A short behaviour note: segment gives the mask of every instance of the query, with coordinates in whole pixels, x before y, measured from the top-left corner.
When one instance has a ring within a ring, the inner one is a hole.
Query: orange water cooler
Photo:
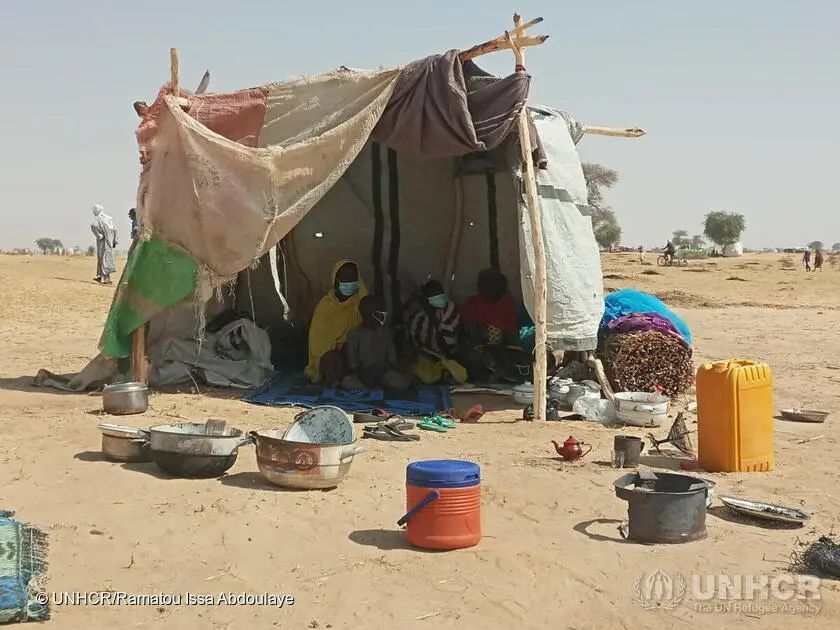
[[[774,429],[772,388],[773,382],[771,370],[766,364],[745,360],[731,360],[722,362],[703,364],[698,370],[696,382],[698,425],[698,463],[705,470],[712,472],[756,472],[773,470],[774,461]]]

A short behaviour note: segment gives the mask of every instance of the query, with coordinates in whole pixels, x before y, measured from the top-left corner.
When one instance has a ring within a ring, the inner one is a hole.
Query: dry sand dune
[[[288,593],[296,602],[282,609],[256,606],[54,607],[52,627],[352,628],[679,628],[766,627],[837,628],[840,621],[839,583],[824,583],[819,614],[700,612],[685,604],[671,610],[645,610],[633,595],[637,576],[658,569],[689,574],[776,574],[785,570],[796,541],[840,529],[840,497],[836,492],[840,462],[840,334],[840,269],[827,265],[824,273],[806,275],[792,258],[793,270],[777,254],[703,261],[678,269],[639,265],[634,255],[605,256],[605,286],[612,288],[630,286],[658,294],[684,316],[696,335],[697,361],[741,357],[767,361],[775,371],[777,407],[805,404],[836,412],[824,426],[776,422],[776,470],[766,474],[713,474],[719,495],[729,493],[801,507],[815,514],[804,530],[770,529],[734,522],[719,508],[707,518],[708,539],[678,546],[645,546],[623,543],[616,530],[627,511],[610,484],[618,475],[607,466],[614,431],[591,423],[521,423],[515,410],[492,411],[477,425],[464,425],[445,435],[425,434],[417,444],[372,443],[354,463],[350,476],[336,491],[289,493],[263,485],[256,473],[253,449],[244,449],[235,467],[221,480],[164,479],[148,467],[111,464],[99,458],[99,396],[41,391],[29,385],[38,368],[77,371],[92,355],[114,289],[94,284],[91,259],[0,257],[0,419],[4,437],[0,455],[1,505],[50,533],[50,591],[112,590],[133,593]],[[404,510],[404,467],[409,461],[440,457],[468,458],[482,464],[484,541],[476,548],[448,553],[424,553],[406,547],[395,523]],[[136,421],[150,425],[180,417],[201,422],[213,414],[246,429],[288,424],[293,412],[246,405],[221,392],[154,394],[150,412]],[[594,445],[592,456],[572,464],[559,462],[548,442],[571,434]],[[668,468],[673,462],[656,457],[647,463]],[[456,401],[462,409],[475,401],[462,397]]]

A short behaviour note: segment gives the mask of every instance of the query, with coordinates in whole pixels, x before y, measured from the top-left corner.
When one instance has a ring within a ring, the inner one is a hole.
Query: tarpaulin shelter
[[[519,140],[531,77],[521,67],[505,78],[492,77],[455,50],[394,69],[360,71],[343,68],[323,75],[222,94],[179,96],[176,80],[162,89],[136,131],[143,165],[136,206],[142,229],[122,276],[100,340],[101,356],[71,384],[80,389],[116,371],[116,361],[132,355],[132,335],[150,325],[146,352],[154,357],[154,346],[171,336],[196,334],[206,319],[208,305],[245,298],[252,310],[262,306],[264,316],[307,321],[318,299],[329,289],[329,268],[336,259],[352,258],[373,290],[388,300],[391,311],[431,276],[442,280],[457,303],[467,300],[480,270],[491,266],[503,271],[533,317],[536,310],[535,275],[542,257],[535,253]],[[527,142],[534,162],[546,264],[546,335],[556,349],[594,350],[603,304],[599,254],[587,211],[586,188],[575,145],[584,129],[568,115],[550,107],[531,108]]]

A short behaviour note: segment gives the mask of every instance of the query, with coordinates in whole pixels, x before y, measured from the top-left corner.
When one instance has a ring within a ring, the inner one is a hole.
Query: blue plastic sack
[[[652,295],[632,289],[624,289],[605,296],[605,311],[599,329],[599,337],[603,338],[609,323],[617,318],[634,313],[657,313],[671,321],[686,341],[691,345],[692,339],[690,330],[684,321],[674,313],[661,301]]]

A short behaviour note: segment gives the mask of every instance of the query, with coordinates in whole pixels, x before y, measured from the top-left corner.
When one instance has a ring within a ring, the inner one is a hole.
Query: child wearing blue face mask
[[[430,384],[445,380],[460,384],[467,381],[467,370],[453,358],[458,350],[460,321],[460,315],[456,306],[446,294],[440,282],[436,280],[430,280],[422,288],[422,298],[416,311],[409,319],[408,330],[409,337],[418,354],[411,372],[423,383]]]

